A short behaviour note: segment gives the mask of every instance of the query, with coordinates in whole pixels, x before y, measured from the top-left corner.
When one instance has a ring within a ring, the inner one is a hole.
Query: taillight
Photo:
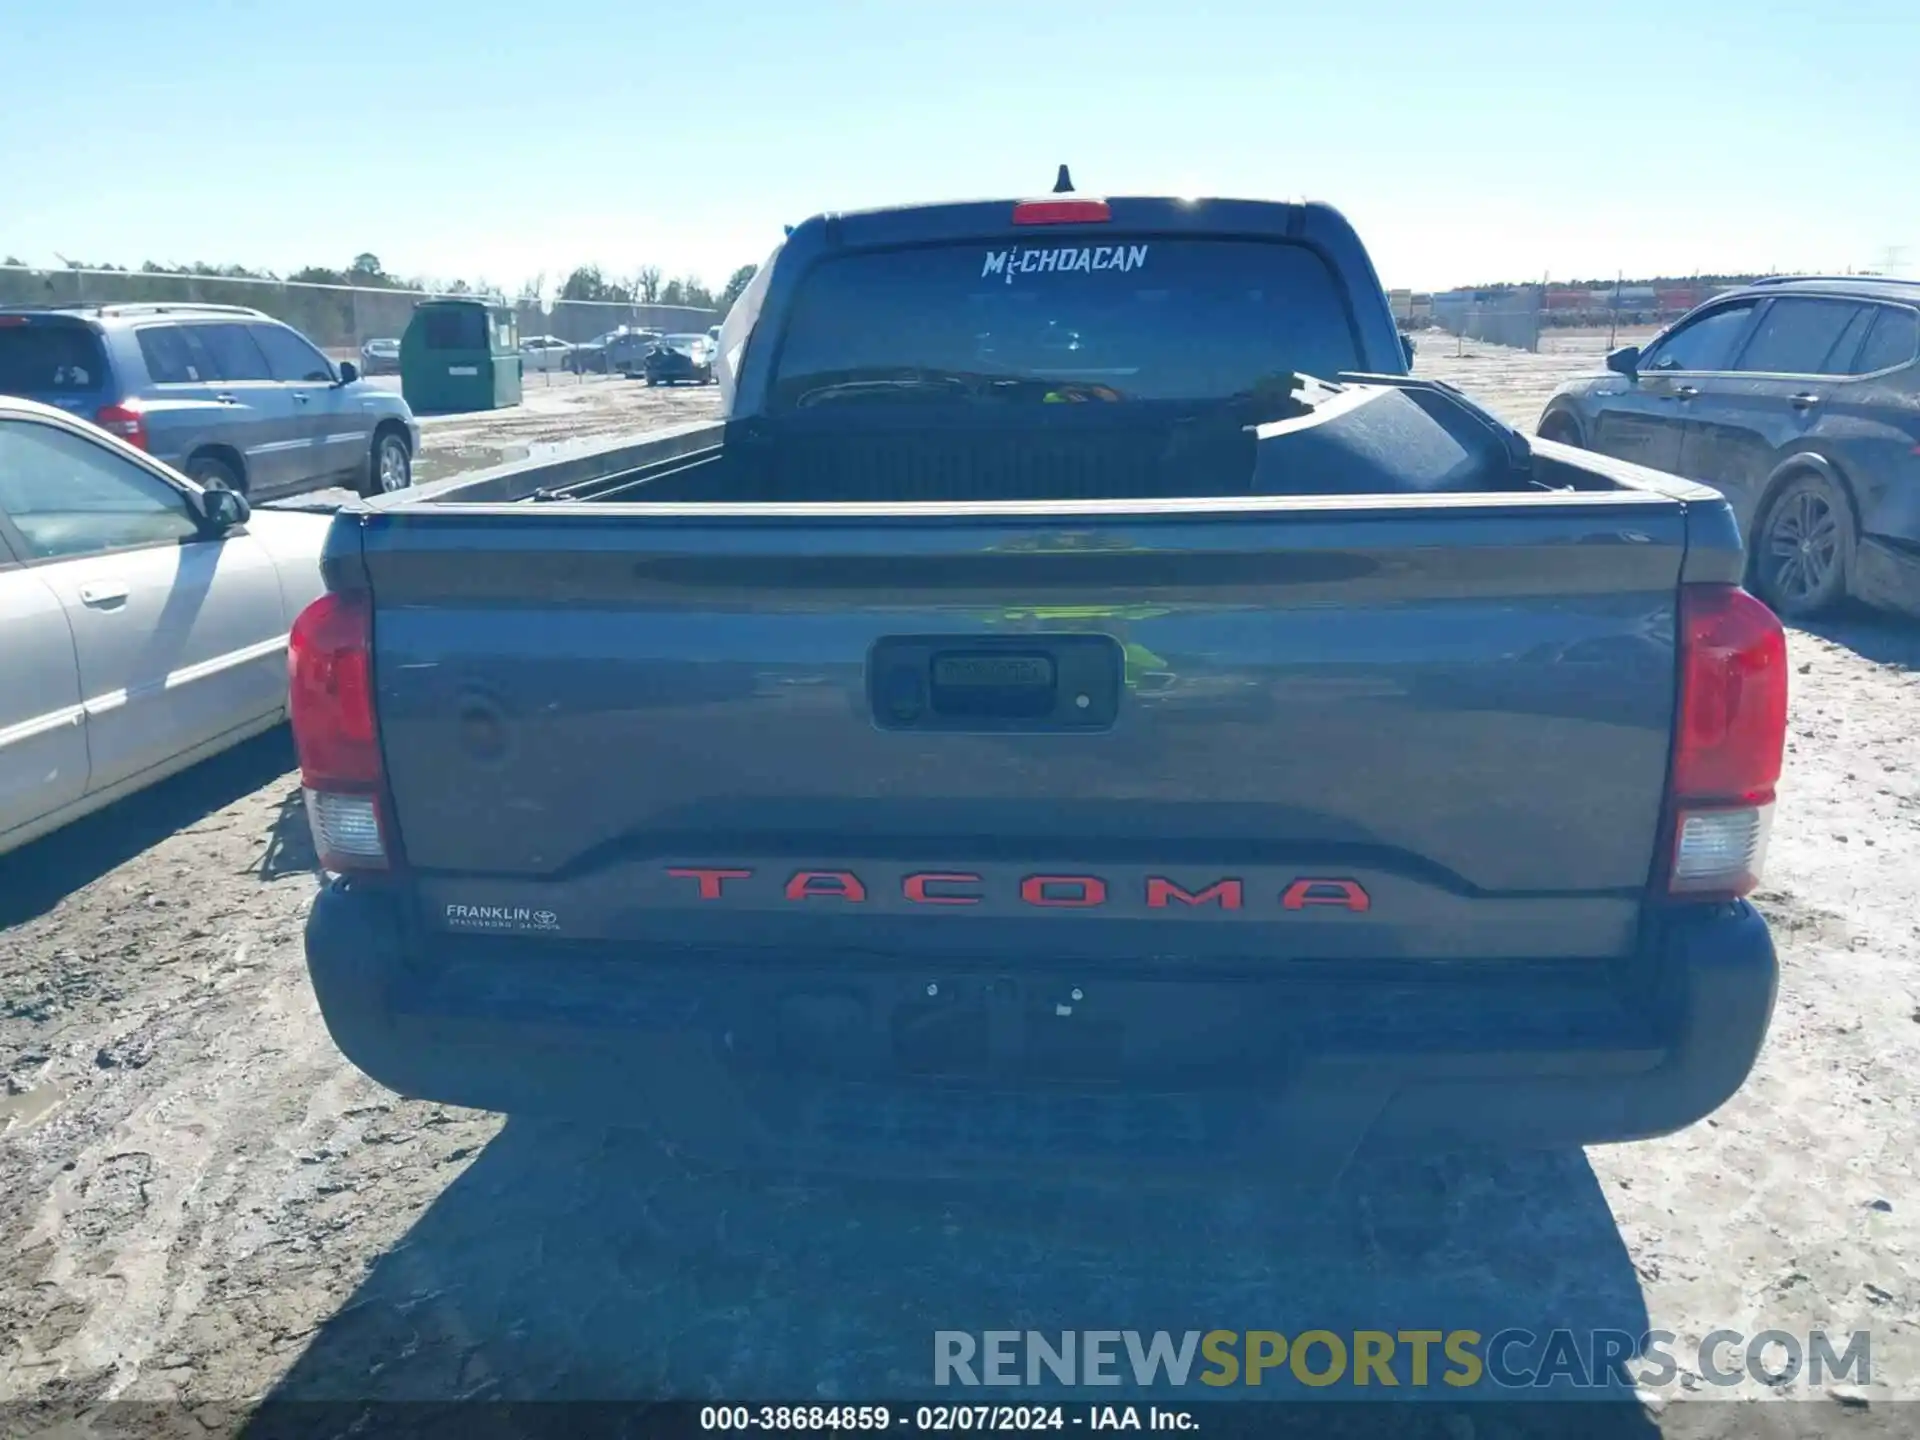
[[[1039,225],[1107,222],[1111,218],[1109,205],[1105,199],[1087,199],[1076,198],[1022,201],[1015,204],[1011,221],[1017,225]]]
[[[1678,722],[1672,770],[1673,820],[1668,892],[1689,899],[1737,897],[1755,889],[1763,866],[1776,787],[1781,772],[1786,733],[1788,693],[1786,643],[1781,623],[1765,605],[1736,585],[1686,585],[1681,588]]]
[[[129,444],[144,450],[148,448],[148,437],[143,411],[134,403],[121,404],[117,403],[103,406],[96,412],[95,423],[101,428],[126,440]]]
[[[327,870],[342,872],[388,869],[390,861],[381,809],[383,774],[375,722],[371,669],[371,611],[365,595],[328,593],[316,600],[297,616],[288,638],[289,710],[309,819],[319,863]]]

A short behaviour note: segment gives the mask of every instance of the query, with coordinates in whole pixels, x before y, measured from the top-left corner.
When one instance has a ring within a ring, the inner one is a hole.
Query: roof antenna
[[[1053,188],[1053,193],[1071,193],[1074,188],[1069,173],[1068,166],[1064,163],[1059,166],[1056,182]]]

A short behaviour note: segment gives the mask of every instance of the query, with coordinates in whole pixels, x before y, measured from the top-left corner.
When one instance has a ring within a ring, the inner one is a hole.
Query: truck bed
[[[604,503],[900,504],[1017,501],[1063,502],[1297,496],[1599,492],[1661,483],[1651,471],[1597,469],[1585,454],[1551,446],[1545,454],[1441,383],[1370,375],[1341,377],[1332,389],[1309,383],[1281,403],[1193,415],[1159,412],[1118,418],[1103,407],[990,416],[864,416],[854,423],[835,413],[782,420],[697,424],[583,448],[565,460],[482,471],[421,501],[400,495],[373,502],[385,506],[577,501]]]
[[[698,431],[657,439],[649,479],[587,501],[375,504],[336,537],[328,565],[375,598],[383,743],[409,866],[435,924],[470,930],[458,906],[551,911],[558,935],[581,940],[1141,955],[1438,958],[1622,957],[1635,947],[1657,837],[1674,716],[1675,601],[1682,578],[1726,579],[1738,563],[1708,506],[1706,545],[1689,536],[1689,486],[1569,453],[1538,458],[1586,471],[1588,489],[1505,493],[895,504],[651,501],[726,475],[730,461]],[[892,652],[912,668],[945,651],[1040,657],[1063,673],[1086,663],[1097,718],[978,714],[889,722],[879,690]],[[1100,877],[1107,893],[1097,908],[1024,903],[1021,880],[1045,868]],[[924,871],[978,875],[978,903],[935,909],[903,897],[904,877]],[[1197,894],[1224,877],[1261,899],[1236,909],[1148,902],[1156,878]],[[854,874],[869,897],[857,906],[788,897],[791,874]],[[1349,880],[1368,899],[1365,911],[1280,901],[1298,878]],[[683,873],[705,868],[751,870],[711,900]]]

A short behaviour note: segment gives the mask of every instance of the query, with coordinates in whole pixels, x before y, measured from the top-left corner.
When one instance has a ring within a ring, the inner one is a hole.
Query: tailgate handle
[[[1045,653],[962,650],[935,653],[931,658],[929,696],[932,709],[939,714],[1008,718],[1031,717],[1050,713],[1056,705],[1057,667]]]
[[[1100,633],[1010,637],[912,636],[888,637],[875,643],[868,657],[868,690],[875,724],[890,730],[1101,730],[1114,723],[1123,687],[1123,655],[1116,640]]]

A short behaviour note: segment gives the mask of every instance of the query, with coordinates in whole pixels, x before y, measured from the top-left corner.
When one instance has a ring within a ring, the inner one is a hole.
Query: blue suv
[[[297,331],[257,310],[234,306],[189,304],[124,304],[52,308],[0,307],[0,393],[41,401],[92,421],[207,486],[234,489],[258,500],[344,485],[366,496],[409,487],[420,430],[408,406],[396,391],[367,383],[350,361],[335,365]]]

